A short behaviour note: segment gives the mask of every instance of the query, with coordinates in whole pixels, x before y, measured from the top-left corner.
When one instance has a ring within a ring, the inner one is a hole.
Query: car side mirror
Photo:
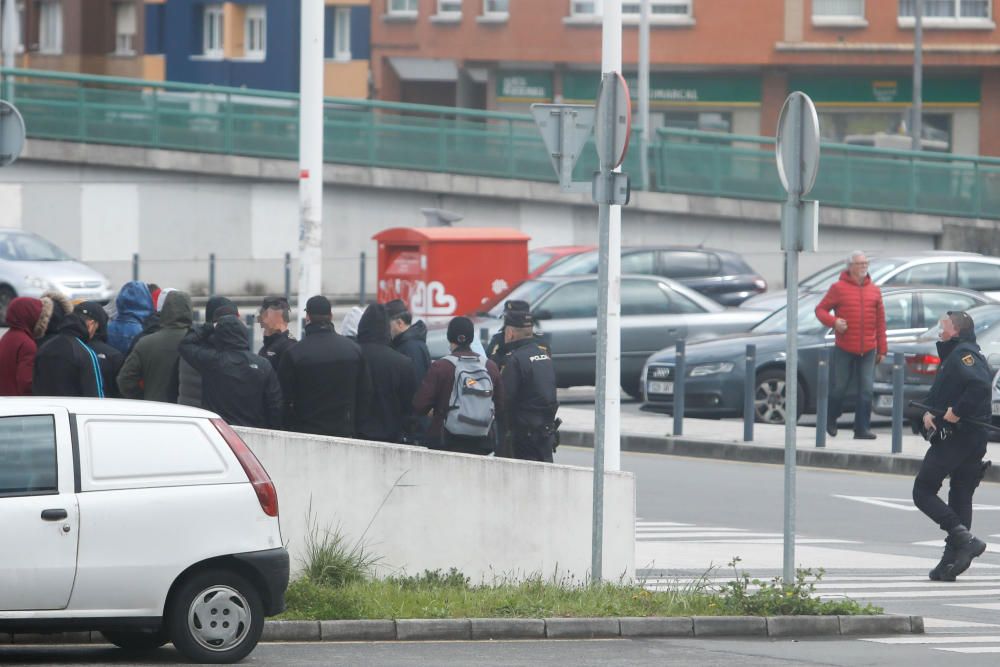
[[[553,318],[551,311],[544,309],[539,309],[532,312],[532,315],[535,320],[549,320]]]

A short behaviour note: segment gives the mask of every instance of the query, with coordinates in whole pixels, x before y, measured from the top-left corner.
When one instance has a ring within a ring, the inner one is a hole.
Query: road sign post
[[[805,240],[815,251],[818,210],[814,202],[805,204],[801,198],[812,190],[818,170],[820,146],[818,117],[811,99],[801,92],[793,92],[786,100],[779,119],[776,146],[776,155],[779,177],[788,195],[782,210],[781,231],[781,246],[786,256],[786,332],[787,345],[785,391],[784,520],[783,559],[783,581],[786,586],[795,583],[796,485],[796,428],[799,409],[798,400],[798,259]],[[825,424],[817,424],[816,428],[825,428]]]
[[[25,142],[26,130],[23,119],[16,107],[6,101],[0,100],[0,168],[14,163],[20,155]]]

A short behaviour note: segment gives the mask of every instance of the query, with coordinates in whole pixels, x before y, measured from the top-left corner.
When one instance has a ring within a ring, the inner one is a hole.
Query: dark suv
[[[695,247],[674,246],[670,247],[628,247],[622,249],[621,274],[641,274],[656,275],[670,278],[727,306],[735,306],[767,289],[767,282],[750,267],[740,255],[729,251]],[[597,273],[598,261],[598,251],[593,250],[564,259],[545,272],[544,276],[559,276]]]

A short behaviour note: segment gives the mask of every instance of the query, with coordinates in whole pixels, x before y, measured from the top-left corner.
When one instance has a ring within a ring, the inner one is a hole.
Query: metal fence
[[[1,92],[22,110],[30,137],[296,160],[298,151],[298,95],[291,93],[16,69],[0,71],[9,75]],[[529,115],[354,99],[326,98],[324,155],[327,162],[552,182],[556,180],[547,152]],[[824,144],[818,181],[813,195],[826,205],[971,217],[1000,218],[1000,159]],[[660,128],[650,149],[653,172],[651,190],[776,201],[784,199],[776,172],[772,138]],[[637,190],[641,188],[639,129],[635,129],[631,150],[624,166]],[[588,180],[599,164],[591,141],[576,168],[576,180]]]

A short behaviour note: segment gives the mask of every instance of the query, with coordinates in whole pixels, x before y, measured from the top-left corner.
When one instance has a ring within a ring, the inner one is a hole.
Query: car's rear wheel
[[[781,369],[769,369],[757,373],[754,399],[755,421],[770,424],[784,424],[786,419],[785,392],[785,371]],[[803,413],[805,401],[805,393],[800,381],[798,385],[797,397],[798,417]]]
[[[237,573],[213,569],[196,573],[181,584],[172,599],[167,613],[171,639],[180,653],[195,662],[218,664],[236,662],[248,655],[256,646],[263,630],[264,612],[260,594],[252,584]]]
[[[128,651],[150,651],[161,647],[170,641],[169,636],[165,630],[149,631],[137,630],[133,631],[125,630],[106,630],[101,632],[105,639],[112,644]]]
[[[7,286],[0,286],[0,326],[6,326],[6,313],[10,301],[17,297],[13,289]]]
[[[622,379],[620,387],[627,395],[636,400],[642,400],[641,383],[641,379],[638,377],[631,379]]]

